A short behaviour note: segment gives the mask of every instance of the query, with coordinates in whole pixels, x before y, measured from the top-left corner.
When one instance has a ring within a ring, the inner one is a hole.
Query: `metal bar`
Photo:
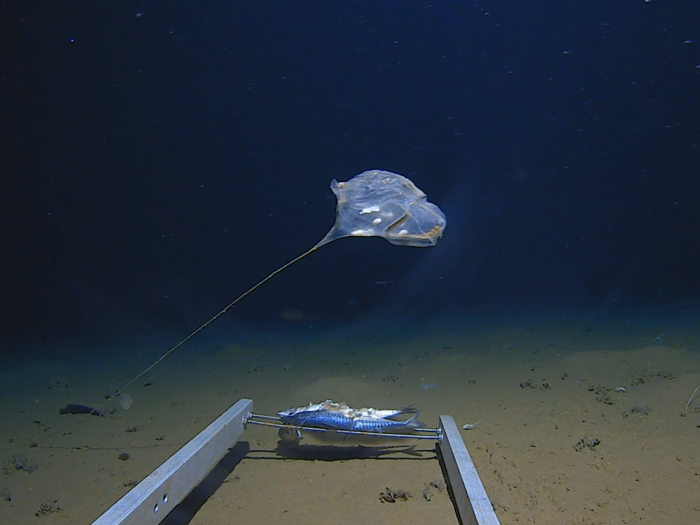
[[[282,427],[282,426],[286,427],[303,429],[322,430],[327,430],[331,431],[334,429],[323,429],[319,427],[307,427],[303,426],[299,427],[281,422],[281,418],[278,416],[271,416],[251,413],[248,422],[254,424],[262,424],[255,419],[280,421],[279,422],[278,426]],[[412,429],[415,433],[430,433],[438,435],[441,429],[417,427]],[[356,432],[369,432],[367,431],[353,431]]]
[[[396,438],[419,439],[428,439],[435,440],[439,439],[439,429],[419,429],[425,432],[432,432],[436,434],[431,436],[408,434],[402,434],[387,432],[358,431],[335,429],[328,429],[316,427],[297,426],[280,423],[272,423],[265,421],[257,421],[253,419],[248,419],[245,423],[255,425],[279,428],[289,428],[301,430],[305,430],[315,432],[325,432],[349,435]],[[251,417],[261,417],[256,414]],[[272,419],[268,415],[266,419]]]
[[[280,417],[278,416],[270,416],[258,414],[251,413],[249,417],[249,419],[253,419],[257,418],[260,419],[273,420],[280,421]]]
[[[241,399],[142,481],[95,521],[92,525],[143,525],[158,524],[196,487],[227,453],[244,432],[244,424],[253,408],[253,401],[246,399]]]
[[[463,525],[500,525],[491,503],[480,479],[455,422],[452,417],[443,415],[440,419],[441,439],[438,445],[452,491],[459,516]]]
[[[431,433],[436,435],[439,436],[441,432],[441,429],[437,428],[425,428],[421,427],[419,428],[413,428],[413,431],[419,433]]]

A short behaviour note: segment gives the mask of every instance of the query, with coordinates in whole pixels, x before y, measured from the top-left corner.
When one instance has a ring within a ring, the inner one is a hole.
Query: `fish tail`
[[[415,409],[415,404],[411,404],[411,405],[404,407],[400,412],[400,414],[414,414],[420,412],[420,410],[416,408]]]
[[[427,425],[417,420],[421,412],[421,410],[415,410],[413,415],[407,420],[406,419],[405,425],[410,428],[423,428]]]

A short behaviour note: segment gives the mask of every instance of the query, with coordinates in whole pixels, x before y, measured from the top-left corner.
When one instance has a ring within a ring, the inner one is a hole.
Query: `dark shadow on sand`
[[[400,445],[380,446],[350,445],[346,446],[336,445],[315,445],[297,444],[280,441],[275,453],[285,459],[311,460],[334,461],[340,460],[369,459],[414,460],[436,460],[436,453],[434,449],[416,450],[416,445],[406,446]],[[397,454],[406,455],[398,458]]]
[[[305,445],[280,441],[275,450],[251,450],[249,442],[238,442],[193,491],[176,507],[168,515],[162,522],[165,525],[185,525],[189,523],[204,504],[220,487],[243,459],[254,460],[271,460],[284,461],[290,459],[332,461],[360,459],[403,460],[415,461],[436,460],[437,454],[435,448],[426,448],[416,451],[416,445],[407,446],[401,445],[377,446],[355,445]]]
[[[222,459],[204,479],[178,506],[174,508],[162,522],[165,525],[181,525],[188,524],[204,504],[220,487],[235,468],[250,451],[250,444],[247,442],[238,442]]]

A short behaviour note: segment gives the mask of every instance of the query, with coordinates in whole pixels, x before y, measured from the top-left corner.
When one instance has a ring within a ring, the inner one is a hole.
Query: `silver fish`
[[[318,410],[304,410],[286,414],[283,412],[278,413],[282,422],[286,424],[297,426],[303,426],[333,430],[352,430],[353,422],[353,418],[349,417],[338,411],[333,411],[320,409]]]
[[[277,413],[279,417],[288,416],[302,412],[311,412],[324,410],[338,412],[345,416],[352,418],[360,417],[377,418],[386,418],[390,419],[403,414],[413,414],[417,412],[416,408],[409,406],[402,409],[377,409],[364,407],[359,409],[354,409],[350,407],[345,403],[336,403],[330,400],[327,400],[321,403],[312,403],[303,407],[297,407]]]
[[[393,409],[385,409],[363,408],[354,410],[355,416],[375,418],[385,418],[390,419],[403,414],[414,414],[418,412],[418,410],[412,406],[409,406],[399,410]]]
[[[411,407],[402,410],[352,409],[345,404],[334,403],[327,400],[325,403],[311,404],[305,407],[298,407],[277,413],[283,423],[296,426],[303,426],[333,430],[365,431],[370,432],[380,432],[420,428],[425,426],[416,419],[421,412]],[[400,421],[389,419],[405,413],[413,413],[412,417],[405,421]]]
[[[417,420],[421,411],[416,411],[407,421],[399,421],[382,418],[375,418],[361,417],[353,419],[353,430],[372,432],[390,432],[400,430],[412,429],[426,427],[423,423]]]

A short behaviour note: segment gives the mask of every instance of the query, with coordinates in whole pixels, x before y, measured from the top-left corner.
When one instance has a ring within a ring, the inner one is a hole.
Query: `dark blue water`
[[[22,3],[4,6],[0,26],[2,60],[0,119],[2,130],[2,298],[0,352],[7,367],[56,359],[85,373],[102,371],[110,384],[128,380],[265,276],[315,245],[335,223],[335,198],[328,187],[332,179],[344,181],[368,169],[385,169],[409,177],[447,214],[447,229],[437,246],[419,249],[393,246],[381,239],[341,239],[306,257],[250,295],[168,359],[183,367],[195,355],[212,355],[231,342],[252,347],[283,341],[265,355],[278,368],[288,361],[283,348],[368,325],[393,337],[441,337],[425,325],[479,330],[487,316],[490,324],[555,314],[593,331],[633,317],[637,342],[620,343],[620,348],[643,348],[657,333],[666,333],[666,343],[697,352],[698,341],[678,333],[668,340],[672,316],[696,317],[700,298],[698,231],[700,223],[700,35],[697,28],[700,6],[692,1],[595,2],[177,2],[55,3],[39,6]],[[91,385],[98,398],[107,386]]]
[[[700,51],[695,42],[695,3],[637,2],[619,7],[602,1],[576,5],[360,2],[344,4],[273,2],[249,6],[221,3],[177,4],[162,2],[9,7],[3,19],[3,86],[5,258],[4,334],[20,339],[116,330],[158,325],[185,331],[255,281],[314,244],[334,222],[334,199],[328,188],[331,179],[346,180],[366,169],[387,169],[411,177],[447,214],[449,225],[443,242],[434,250],[400,250],[376,241],[346,241],[316,255],[246,302],[235,315],[249,324],[279,324],[270,303],[320,312],[319,323],[340,323],[382,303],[409,315],[429,315],[442,308],[474,310],[576,303],[596,307],[614,304],[665,303],[698,297],[695,226],[698,222],[698,196]]]

